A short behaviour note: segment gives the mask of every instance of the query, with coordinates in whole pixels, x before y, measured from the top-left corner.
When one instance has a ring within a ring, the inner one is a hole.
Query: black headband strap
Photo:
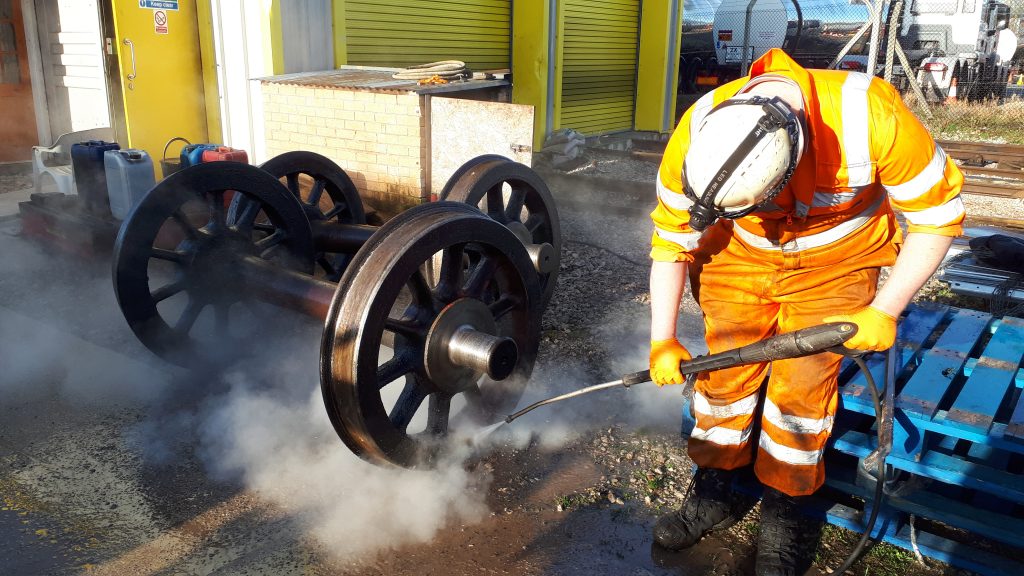
[[[754,96],[748,99],[729,99],[722,102],[710,111],[709,115],[725,107],[735,105],[759,105],[765,113],[721,166],[716,174],[708,183],[702,194],[698,197],[686,178],[682,178],[685,195],[695,203],[691,208],[691,227],[697,230],[703,230],[717,219],[719,210],[714,203],[714,199],[720,187],[762,139],[779,129],[785,129],[794,144],[799,143],[799,122],[789,108],[777,97],[769,98]],[[792,176],[800,151],[798,145],[793,145],[790,151],[790,161],[782,178],[762,200],[754,205],[740,210],[729,212],[721,212],[720,216],[732,219],[746,216],[765,203],[775,198]],[[685,177],[685,158],[683,169]]]

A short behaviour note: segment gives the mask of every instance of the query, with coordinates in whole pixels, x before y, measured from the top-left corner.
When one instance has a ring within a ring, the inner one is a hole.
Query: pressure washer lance
[[[883,496],[886,469],[885,460],[891,447],[892,437],[892,398],[895,378],[893,372],[895,364],[891,348],[886,357],[886,383],[887,401],[883,403],[871,373],[860,352],[847,349],[841,345],[857,333],[857,324],[846,322],[825,324],[774,336],[746,346],[681,362],[679,371],[686,376],[748,364],[807,356],[825,351],[831,351],[849,356],[864,374],[874,402],[878,428],[878,447],[864,462],[865,466],[877,465],[876,487],[870,516],[865,530],[849,556],[835,573],[842,574],[858,560],[874,529]],[[486,428],[476,435],[479,438],[539,407],[600,390],[621,386],[628,388],[651,380],[649,370],[625,375],[617,380],[584,388],[559,396],[539,401]]]
[[[719,370],[742,365],[807,356],[840,346],[857,332],[856,324],[848,322],[835,322],[816,326],[774,336],[742,347],[681,362],[679,371],[685,376],[702,372]],[[604,389],[622,386],[628,388],[634,385],[651,381],[650,370],[627,374],[616,380],[584,388],[562,395],[539,401],[507,417],[492,428],[504,423],[508,423],[539,407]]]

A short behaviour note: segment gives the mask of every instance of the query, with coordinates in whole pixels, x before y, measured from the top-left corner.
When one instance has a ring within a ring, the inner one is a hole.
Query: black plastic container
[[[75,183],[84,209],[95,216],[104,217],[111,215],[104,161],[104,153],[109,150],[120,150],[120,145],[115,142],[93,140],[73,144],[71,148],[71,157]]]

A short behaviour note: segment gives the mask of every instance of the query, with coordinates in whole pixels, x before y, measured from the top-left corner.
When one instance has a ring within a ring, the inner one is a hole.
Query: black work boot
[[[765,487],[761,508],[761,520],[756,561],[756,576],[799,576],[805,574],[813,562],[816,550],[824,525],[823,521],[805,516],[800,512],[801,500],[808,497],[792,497],[770,487]]]
[[[736,472],[709,468],[698,468],[694,475],[687,497],[680,509],[659,518],[653,529],[654,541],[663,548],[678,551],[694,545],[704,536],[713,531],[726,529],[741,519],[752,507],[755,501],[751,498],[733,492],[731,485]]]

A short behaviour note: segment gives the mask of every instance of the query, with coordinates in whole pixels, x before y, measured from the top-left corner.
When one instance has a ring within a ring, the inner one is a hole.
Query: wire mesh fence
[[[781,48],[807,68],[833,68],[877,74],[894,84],[940,138],[989,140],[1024,143],[1024,28],[1024,0],[871,0],[695,0],[685,5],[680,56],[679,89],[683,102],[744,75],[751,62],[772,48]]]

